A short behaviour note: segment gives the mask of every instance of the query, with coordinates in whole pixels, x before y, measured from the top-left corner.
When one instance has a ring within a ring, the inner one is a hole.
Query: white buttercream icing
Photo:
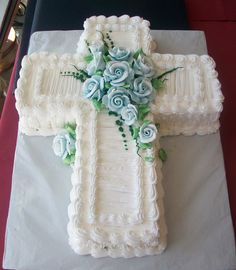
[[[152,106],[152,110],[157,120],[161,125],[161,135],[173,135],[182,134],[187,135],[198,134],[202,135],[211,133],[217,131],[219,127],[219,117],[223,107],[222,106],[223,96],[221,92],[221,88],[213,59],[206,55],[201,56],[193,55],[164,55],[155,53],[151,55],[159,74],[170,68],[177,67],[183,67],[166,76],[167,80],[164,89],[159,89],[155,102]],[[75,71],[73,64],[80,68],[84,68],[84,62],[81,62],[78,55],[67,55],[58,56],[54,54],[42,53],[37,53],[29,56],[25,56],[22,62],[22,67],[17,85],[16,96],[16,107],[20,116],[19,126],[22,132],[31,135],[51,135],[56,133],[60,130],[64,123],[71,121],[78,106],[82,106],[84,110],[91,111],[90,101],[82,98],[81,90],[82,86],[80,81],[72,77],[63,76],[60,72],[69,71]]]
[[[76,157],[72,179],[71,203],[68,209],[69,217],[68,231],[70,244],[75,251],[79,254],[91,254],[96,257],[108,256],[117,257],[123,257],[142,256],[150,254],[157,254],[163,251],[166,245],[166,228],[164,223],[163,208],[162,204],[163,192],[161,185],[162,176],[161,173],[161,164],[159,160],[155,163],[147,163],[140,159],[136,153],[136,147],[131,137],[127,136],[129,151],[123,150],[122,138],[117,129],[114,116],[109,116],[103,112],[98,114],[94,111],[86,113],[80,110],[75,117],[77,124],[76,136],[78,139],[76,147]],[[104,145],[118,146],[120,150],[118,156],[116,151],[112,147],[105,150],[97,146]],[[159,137],[155,147],[159,149]]]
[[[213,59],[207,55],[200,56],[194,55],[180,55],[158,54],[156,53],[151,56],[160,74],[167,69],[175,67],[183,67],[176,71],[167,75],[166,87],[158,92],[154,105],[152,106],[152,110],[161,125],[161,131],[162,135],[176,135],[181,134],[188,135],[192,135],[196,133],[200,135],[208,134],[217,131],[219,127],[219,117],[223,108],[222,103],[224,98],[221,92],[221,86],[218,79],[218,75],[215,69],[215,64]]]
[[[87,19],[84,23],[84,30],[79,40],[77,47],[77,53],[81,55],[87,54],[88,51],[87,46],[85,41],[88,41],[90,43],[102,40],[102,35],[97,31],[100,31],[104,33],[109,32],[109,34],[116,45],[117,46],[126,47],[131,49],[135,51],[139,49],[139,48],[143,48],[143,50],[146,54],[150,54],[155,48],[150,32],[150,24],[148,21],[141,18],[137,16],[133,17],[129,17],[128,15],[124,15],[119,17],[115,16],[111,16],[106,18],[105,16],[93,16]]]

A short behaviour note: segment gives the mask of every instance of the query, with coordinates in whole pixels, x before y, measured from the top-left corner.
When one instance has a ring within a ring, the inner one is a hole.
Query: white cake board
[[[80,256],[75,254],[68,245],[68,237],[66,229],[68,220],[67,211],[69,200],[71,168],[63,165],[60,159],[56,158],[51,149],[52,137],[30,137],[18,134],[13,175],[10,208],[7,226],[4,260],[3,264],[5,268],[21,270],[100,270],[115,269],[182,270],[232,270],[236,268],[235,245],[227,191],[222,151],[219,133],[210,135],[185,137],[181,136],[161,138],[161,144],[168,152],[168,160],[163,166],[165,197],[166,220],[169,232],[167,249],[162,255],[128,259],[115,259],[109,258],[95,259],[90,256]],[[153,36],[157,39],[160,53],[202,54],[207,53],[204,33],[197,31],[152,31]],[[31,39],[29,53],[40,51],[45,51],[61,53],[75,53],[76,45],[81,31],[53,31],[34,33]]]

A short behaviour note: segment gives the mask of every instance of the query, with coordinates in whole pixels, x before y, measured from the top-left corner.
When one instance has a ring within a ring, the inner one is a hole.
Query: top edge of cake
[[[130,49],[134,51],[142,48],[144,52],[149,55],[156,49],[156,43],[153,39],[150,32],[150,22],[138,16],[131,17],[127,15],[106,17],[102,15],[98,16],[93,16],[86,19],[84,23],[84,30],[81,36],[77,45],[77,53],[83,55],[88,54],[88,43],[90,44],[103,41],[103,34],[109,33],[112,41],[119,47],[125,47]]]

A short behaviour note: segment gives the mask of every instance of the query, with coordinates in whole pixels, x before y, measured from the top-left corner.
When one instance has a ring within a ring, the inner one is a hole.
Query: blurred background
[[[2,110],[5,99],[10,78],[15,59],[18,46],[21,40],[24,23],[25,14],[27,5],[27,0],[18,1],[0,0],[0,116]]]

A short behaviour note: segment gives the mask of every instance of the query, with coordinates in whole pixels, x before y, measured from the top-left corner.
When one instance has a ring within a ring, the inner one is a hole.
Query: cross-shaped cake
[[[126,15],[119,17],[113,16],[107,18],[103,16],[93,17],[86,20],[84,24],[84,31],[81,36],[78,45],[77,53],[73,55],[68,54],[60,56],[47,53],[36,53],[24,57],[16,92],[16,106],[20,116],[19,123],[19,130],[28,135],[50,136],[62,132],[67,123],[76,123],[75,136],[75,159],[72,166],[72,190],[70,194],[71,202],[68,209],[69,219],[68,228],[69,242],[74,251],[81,255],[90,254],[95,257],[109,256],[114,257],[128,257],[158,254],[165,250],[167,231],[164,218],[163,196],[161,167],[163,162],[154,154],[160,150],[159,140],[160,136],[184,134],[189,135],[197,134],[204,135],[217,131],[219,127],[219,116],[222,109],[222,96],[214,62],[209,56],[159,54],[153,52],[154,42],[150,34],[149,22],[138,17],[131,17]],[[109,112],[105,109],[98,112],[90,100],[84,97],[84,86],[86,82],[77,78],[77,71],[88,70],[89,64],[84,61],[89,52],[90,44],[98,44],[102,42],[111,42],[111,51],[114,43],[117,48],[126,48],[135,53],[142,49],[142,54],[149,58],[155,68],[156,74],[162,74],[169,70],[180,67],[173,72],[166,74],[163,89],[156,92],[155,97],[149,102],[150,108],[146,120],[158,124],[158,130],[151,147],[146,147],[145,152],[148,157],[157,157],[150,161],[142,158],[137,152],[137,141],[129,130],[129,125],[120,125],[122,118],[110,108]]]

